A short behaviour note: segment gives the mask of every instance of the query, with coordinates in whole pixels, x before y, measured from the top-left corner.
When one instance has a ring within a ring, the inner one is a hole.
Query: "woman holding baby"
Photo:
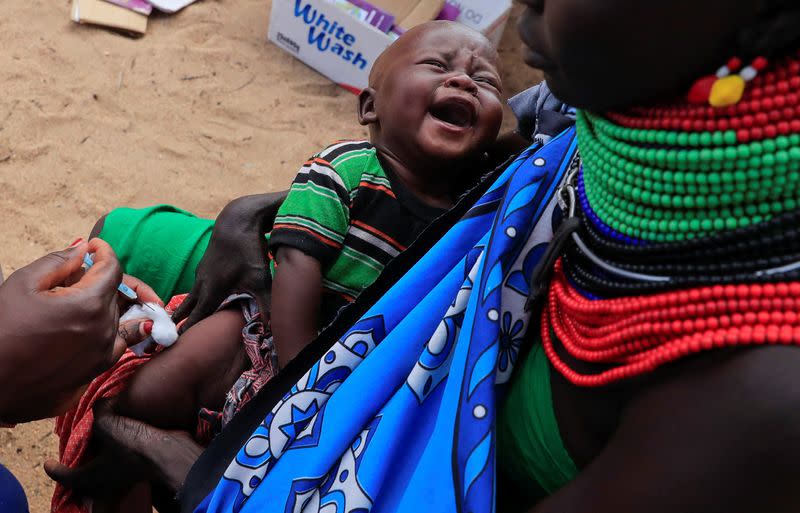
[[[797,415],[800,330],[797,222],[800,158],[800,8],[791,0],[746,0],[732,7],[726,0],[672,0],[656,3],[633,0],[527,0],[520,26],[529,64],[543,69],[555,96],[579,108],[577,125],[543,146],[537,145],[491,176],[493,183],[463,200],[471,204],[433,225],[427,236],[444,237],[430,248],[412,247],[388,272],[399,279],[367,290],[368,305],[351,309],[291,365],[221,434],[189,475],[182,492],[184,510],[210,512],[355,510],[508,511],[556,512],[797,511],[800,506],[793,482],[800,464],[800,420]],[[125,419],[110,418],[107,431],[128,449],[160,463],[138,440],[168,440],[177,456],[188,453],[172,437]],[[186,475],[161,464],[174,485]]]

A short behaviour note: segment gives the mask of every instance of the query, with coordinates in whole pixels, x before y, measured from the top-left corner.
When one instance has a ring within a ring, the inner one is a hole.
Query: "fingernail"
[[[85,241],[84,240],[83,238],[79,238],[75,240],[68,248],[72,248],[75,247],[81,243]]]
[[[150,335],[152,331],[153,327],[153,321],[147,321],[142,324],[142,329],[145,334]]]

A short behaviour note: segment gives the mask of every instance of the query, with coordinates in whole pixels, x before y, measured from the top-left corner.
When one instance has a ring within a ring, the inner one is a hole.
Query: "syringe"
[[[117,288],[120,293],[130,300],[136,303],[140,304],[152,310],[154,309],[149,305],[140,301],[136,292],[130,287],[121,282]],[[95,264],[90,254],[87,252],[84,256],[84,264],[87,270]]]

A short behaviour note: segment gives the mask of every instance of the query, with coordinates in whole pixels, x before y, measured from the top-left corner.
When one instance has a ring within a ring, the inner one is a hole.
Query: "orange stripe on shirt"
[[[304,163],[304,166],[309,166],[315,163],[320,164],[326,167],[333,169],[332,165],[330,162],[318,157],[317,158],[313,158],[309,160]]]
[[[393,246],[400,251],[404,251],[406,247],[388,235],[377,229],[362,222],[353,219],[352,224],[374,235]]]
[[[332,247],[336,249],[342,249],[342,244],[337,242],[322,235],[310,229],[303,227],[297,225],[291,224],[280,223],[273,226],[273,230],[279,228],[291,230],[302,231],[307,233],[318,239],[325,244]]]
[[[380,185],[373,184],[365,181],[361,181],[358,187],[363,187],[368,188],[386,193],[388,195],[394,199],[396,199],[396,197],[392,190],[384,186]]]
[[[331,289],[327,287],[323,287],[325,291],[330,294],[339,296],[346,300],[346,301],[350,303],[354,302],[356,298],[353,296]]]

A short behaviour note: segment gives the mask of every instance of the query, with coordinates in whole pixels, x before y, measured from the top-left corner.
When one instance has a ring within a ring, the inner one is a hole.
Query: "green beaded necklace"
[[[783,133],[775,137],[741,142],[735,129],[704,132],[646,129],[623,126],[606,117],[580,111],[577,121],[580,149],[583,161],[583,192],[596,215],[601,221],[622,234],[639,239],[662,242],[674,242],[748,226],[768,220],[777,215],[800,208],[800,133]],[[715,119],[723,118],[727,112],[714,112]],[[649,109],[641,115],[653,115],[654,109]],[[763,96],[764,91],[756,90],[752,94]],[[732,124],[736,124],[735,113],[730,116]]]

